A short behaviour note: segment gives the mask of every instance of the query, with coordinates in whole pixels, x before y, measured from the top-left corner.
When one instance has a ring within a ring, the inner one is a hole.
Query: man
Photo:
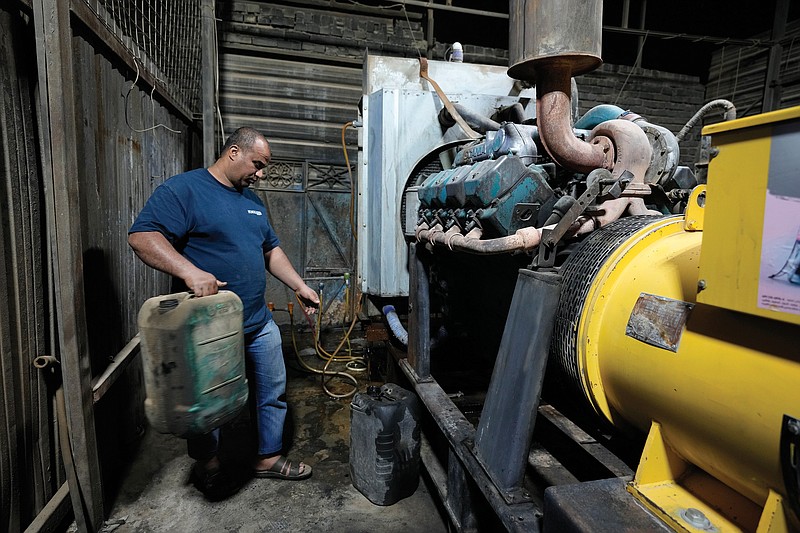
[[[255,476],[288,479],[305,479],[311,475],[311,467],[302,463],[294,463],[280,455],[286,408],[285,397],[286,373],[282,355],[280,333],[264,301],[266,270],[296,293],[307,306],[307,312],[314,312],[313,304],[319,304],[319,297],[300,277],[279,245],[279,241],[269,222],[264,204],[248,187],[265,176],[271,153],[268,141],[256,129],[245,127],[236,130],[225,143],[220,157],[207,169],[198,169],[172,177],[155,190],[129,231],[128,241],[138,257],[149,266],[172,275],[175,290],[192,290],[197,297],[216,294],[222,286],[236,293],[243,302],[246,363],[250,374],[251,400],[255,401],[255,424],[258,437],[258,455],[253,465]],[[189,455],[196,460],[192,473],[193,483],[209,498],[224,497],[233,491],[232,480],[223,473],[218,457],[219,429],[205,435],[188,441]]]

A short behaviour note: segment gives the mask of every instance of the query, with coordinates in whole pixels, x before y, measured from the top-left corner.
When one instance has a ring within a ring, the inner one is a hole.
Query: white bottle
[[[459,63],[463,62],[463,50],[462,46],[460,42],[454,42],[452,46],[452,50],[451,61]]]

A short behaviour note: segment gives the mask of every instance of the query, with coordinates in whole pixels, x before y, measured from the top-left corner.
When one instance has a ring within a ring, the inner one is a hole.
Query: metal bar
[[[473,508],[471,495],[465,470],[452,448],[451,447],[448,451],[447,478],[447,503],[452,510],[457,519],[457,528],[459,532],[472,532],[477,531],[477,521],[472,509]]]
[[[330,240],[340,257],[349,267],[351,263],[341,244],[336,237],[336,234],[331,226],[324,216],[317,203],[313,199],[313,194],[309,191],[307,191],[307,197],[309,202],[318,216],[320,223],[328,234],[332,237]],[[342,193],[342,191],[335,191],[338,193]]]
[[[25,533],[47,533],[57,531],[70,509],[69,490],[68,484],[65,481],[25,530]]]
[[[301,179],[302,179],[301,191],[297,191],[303,193],[301,197],[302,206],[301,217],[301,235],[308,235],[309,219],[309,204],[310,200],[308,192],[308,160],[302,163]],[[300,247],[300,252],[301,256],[298,263],[302,265],[302,271],[298,273],[304,278],[307,274],[306,267],[307,269],[310,254],[308,249],[312,244],[310,239],[306,239],[306,245]]]
[[[261,57],[270,58],[281,58],[293,60],[300,58],[305,60],[310,59],[314,59],[322,62],[326,64],[348,66],[348,67],[355,66],[361,67],[365,63],[363,59],[340,56],[334,56],[307,51],[296,51],[273,48],[268,49],[262,46],[244,44],[229,42],[221,42],[219,46],[220,52],[240,52],[253,53],[257,52]]]
[[[17,427],[26,420],[19,412],[16,404],[17,396],[15,389],[18,378],[15,375],[17,352],[11,346],[13,323],[10,301],[9,286],[5,282],[0,285],[0,311],[4,319],[0,319],[0,399],[4,406],[0,410],[0,447],[3,451],[0,461],[0,481],[4,490],[0,492],[0,506],[3,510],[3,514],[0,518],[0,526],[12,530],[19,529],[21,520],[21,511],[23,500],[21,483],[16,482],[16,465],[21,463],[19,437]],[[0,265],[0,279],[5,280],[13,278],[9,274],[13,269],[13,265],[6,266],[8,255],[15,253],[16,247],[12,240],[9,244],[10,252],[6,248],[6,235],[0,235],[0,255],[5,259]],[[1,209],[11,211],[15,200],[8,195],[3,197]],[[7,171],[4,164],[4,158],[0,156],[0,171],[5,175]],[[11,185],[4,184],[4,193],[12,189]],[[7,129],[5,124],[0,124],[0,133]],[[15,227],[11,222],[10,227]]]
[[[42,167],[49,167],[44,174],[51,176],[54,205],[48,206],[53,213],[50,238],[54,239],[56,289],[56,305],[58,320],[58,345],[62,364],[63,386],[69,424],[69,435],[77,475],[70,485],[70,493],[76,515],[83,514],[82,490],[86,497],[87,523],[84,528],[95,532],[101,527],[104,513],[102,483],[96,439],[91,391],[91,371],[89,362],[82,271],[82,252],[78,169],[75,113],[69,0],[36,0],[34,16],[38,58],[41,107],[47,110],[47,117],[42,120],[43,134],[51,140],[42,152]]]
[[[92,384],[93,398],[93,402],[97,403],[123,373],[133,359],[140,352],[140,337],[138,332],[127,345],[115,356],[113,360],[101,375],[94,379]]]
[[[536,484],[547,487],[555,485],[565,485],[578,483],[580,480],[574,475],[546,449],[539,443],[534,440],[528,458],[528,465],[530,469],[530,474]]]
[[[91,9],[81,0],[71,0],[70,5],[72,12],[105,46],[133,72],[137,72],[137,66],[132,54],[116,36],[108,29]],[[191,112],[182,104],[175,99],[169,92],[144,66],[138,67],[140,81],[145,83],[147,90],[155,88],[155,92],[163,101],[169,107],[183,118],[191,126],[193,119]]]
[[[450,506],[448,499],[447,473],[439,460],[433,451],[428,440],[425,435],[421,432],[420,437],[421,446],[420,457],[426,472],[430,478],[433,485],[436,489],[443,506],[456,530],[460,532],[460,524],[457,516],[455,512]]]
[[[403,8],[395,9],[389,6],[385,7],[372,7],[362,3],[332,0],[290,0],[280,3],[284,5],[298,5],[316,9],[330,9],[339,12],[339,11],[385,16],[389,16],[405,20],[405,16],[402,9]],[[413,12],[408,12],[408,16],[410,20],[420,20],[423,16],[419,13]]]
[[[645,34],[648,38],[673,39],[687,40],[694,42],[701,42],[724,45],[732,45],[764,47],[767,48],[773,45],[773,40],[759,39],[737,39],[711,36],[641,29],[616,27],[603,25],[602,29],[606,32],[645,37]]]
[[[72,489],[68,491],[71,498],[74,516],[77,528],[80,533],[100,531],[93,525],[92,518],[88,509],[88,502],[84,499],[74,454],[68,427],[69,425],[63,384],[55,391],[56,405],[56,412],[58,423],[58,438],[61,444],[62,457],[67,478],[67,485]]]
[[[409,288],[409,325],[408,358],[413,367],[415,372],[419,379],[424,380],[430,378],[430,292],[427,267],[422,256],[427,253],[423,245],[414,243],[410,245]]]
[[[539,417],[542,422],[546,421],[554,427],[558,432],[571,440],[585,452],[584,457],[589,457],[606,471],[598,477],[614,477],[627,478],[632,476],[633,472],[630,467],[595,439],[550,405],[543,405],[538,408]]]
[[[509,501],[530,497],[521,488],[531,444],[549,350],[551,336],[561,288],[561,276],[553,272],[544,272],[521,269],[519,274],[486,398],[476,433],[474,451],[495,483]]]
[[[431,378],[425,381],[420,381],[407,359],[400,359],[399,365],[414,387],[415,391],[428,410],[438,428],[441,430],[457,458],[507,530],[534,533],[540,531],[538,520],[542,512],[534,503],[526,502],[515,504],[508,504],[483,469],[469,447],[476,431],[435,380]]]
[[[427,11],[427,57],[433,57],[433,53],[435,44],[434,33],[434,11],[430,7]]]
[[[47,296],[48,305],[47,328],[48,338],[54,346],[57,341],[57,311],[54,303],[56,299],[55,276],[56,266],[51,258],[55,257],[55,226],[53,209],[55,204],[55,200],[53,188],[52,167],[48,165],[41,165],[41,177],[43,185],[43,199],[45,207],[45,228],[42,238],[46,244],[45,257],[49,259],[43,262],[47,284]],[[44,53],[44,39],[38,22],[41,18],[40,10],[34,17],[34,22],[37,62],[37,75],[40,85],[39,93],[34,101],[34,109],[37,122],[39,154],[49,153],[50,145],[49,114],[46,95],[42,94],[41,82],[46,79],[46,72],[43,59]],[[61,456],[60,442],[56,439],[53,445],[53,454]],[[59,468],[55,475],[56,481],[66,479],[64,472]],[[57,431],[57,420],[51,420],[50,428],[53,432]],[[50,407],[55,411],[56,399],[53,395]]]
[[[778,0],[776,3],[771,37],[774,43],[770,50],[764,86],[764,92],[762,104],[762,112],[768,112],[779,108],[781,99],[782,87],[779,82],[780,74],[780,66],[783,49],[783,47],[780,43],[785,34],[788,16],[790,0]]]
[[[736,39],[699,35],[660,31],[609,26],[604,25],[602,30],[617,33],[655,37],[666,39],[677,39],[718,44],[768,47],[772,45],[772,41],[753,39]],[[437,10],[448,11],[494,18],[509,19],[508,13],[472,9],[450,5],[449,3],[445,5],[417,0],[404,0],[402,4]]]
[[[647,0],[641,0],[641,7],[640,20],[639,27],[643,30],[645,30],[646,15],[647,7]],[[636,59],[638,60],[638,65],[633,65],[641,67],[643,60],[643,56],[644,52],[643,48],[645,36],[640,36],[638,39],[637,50],[640,51]]]
[[[215,7],[214,0],[202,0],[201,9],[201,27],[202,81],[202,98],[201,102],[203,129],[203,158],[205,167],[210,167],[215,161],[215,115],[214,108],[215,94],[214,49]]]
[[[456,12],[464,14],[483,16],[494,18],[509,19],[508,13],[474,9],[448,5],[439,4],[429,1],[428,2],[416,0],[402,0],[403,4],[431,9],[435,9],[445,11]]]
[[[629,18],[630,4],[630,0],[623,0],[622,14],[621,19],[621,28],[628,28]]]

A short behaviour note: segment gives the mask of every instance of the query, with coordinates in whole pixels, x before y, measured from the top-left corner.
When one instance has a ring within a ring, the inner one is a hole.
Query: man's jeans
[[[245,355],[251,407],[255,408],[254,420],[258,437],[258,455],[270,455],[279,452],[283,446],[282,437],[287,405],[285,399],[286,373],[281,346],[280,330],[271,319],[261,330],[245,336]],[[188,440],[188,455],[196,460],[205,461],[217,455],[221,430],[215,429],[210,433]]]

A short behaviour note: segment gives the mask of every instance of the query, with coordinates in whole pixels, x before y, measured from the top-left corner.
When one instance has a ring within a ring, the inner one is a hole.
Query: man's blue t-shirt
[[[272,318],[265,304],[266,272],[264,253],[279,246],[279,240],[269,222],[265,206],[254,192],[246,188],[241,191],[224,185],[215,179],[207,169],[198,169],[171,177],[155,190],[130,229],[129,233],[157,231],[163,234],[176,250],[197,267],[212,274],[220,281],[228,282],[224,290],[231,290],[239,296],[244,306],[244,332],[249,333],[259,330]],[[175,279],[173,289],[186,290],[182,280]]]

